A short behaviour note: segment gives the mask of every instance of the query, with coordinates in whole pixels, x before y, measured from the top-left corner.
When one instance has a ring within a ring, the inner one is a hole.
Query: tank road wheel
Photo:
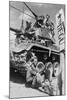
[[[60,64],[58,62],[54,62],[53,65],[53,69],[54,75],[55,77],[59,75],[61,71],[60,68]]]
[[[41,73],[45,70],[45,66],[43,62],[38,62],[37,66],[36,67],[37,71],[40,73]]]
[[[45,65],[46,69],[45,74],[45,78],[49,80],[52,80],[53,68],[53,64],[51,62],[47,62]]]

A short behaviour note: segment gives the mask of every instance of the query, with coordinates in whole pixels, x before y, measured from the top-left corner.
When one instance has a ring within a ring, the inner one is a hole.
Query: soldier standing
[[[31,57],[27,63],[27,73],[26,73],[26,82],[32,85],[32,83],[35,83],[35,82],[33,82],[34,80],[33,81],[34,77],[36,74],[37,73],[37,70],[36,70],[37,59],[36,56],[34,55],[34,53],[31,54]],[[33,85],[34,85],[34,84]]]
[[[26,75],[26,79],[27,83],[30,83],[32,87],[38,88],[39,86],[42,87],[43,87],[44,77],[44,75],[42,74],[45,68],[45,64],[44,66],[43,62],[38,62],[37,58],[34,54],[29,61],[27,66],[28,66],[27,74]]]

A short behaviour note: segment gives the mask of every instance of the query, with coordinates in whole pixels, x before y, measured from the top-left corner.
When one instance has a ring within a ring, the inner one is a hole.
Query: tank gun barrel
[[[35,17],[35,18],[39,17],[30,9],[32,8],[29,8],[27,4],[24,2],[24,3],[26,6],[32,13]]]
[[[10,27],[10,30],[16,33],[14,34],[19,37],[19,36],[23,35],[24,37],[28,37],[29,38],[33,36],[34,34],[35,33],[31,34],[27,33],[23,34],[21,30],[15,29]]]
[[[20,33],[21,31],[22,30],[15,29],[10,27],[10,30],[16,32],[16,33]]]

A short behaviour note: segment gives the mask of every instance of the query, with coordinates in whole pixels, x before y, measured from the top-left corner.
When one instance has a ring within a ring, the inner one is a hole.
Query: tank
[[[10,28],[10,30],[15,32],[16,34],[16,41],[15,41],[17,45],[11,50],[10,51],[10,67],[15,69],[21,72],[23,75],[26,74],[27,68],[27,63],[28,61],[32,56],[33,53],[37,58],[39,62],[40,61],[44,63],[45,65],[45,63],[50,62],[53,64],[54,62],[58,62],[60,65],[60,48],[57,46],[56,46],[54,38],[53,39],[54,33],[54,26],[52,22],[49,22],[48,24],[48,20],[49,16],[47,16],[45,27],[41,27],[43,26],[43,22],[42,22],[44,17],[42,16],[38,16],[28,7],[26,3],[24,3],[26,6],[32,13],[35,17],[36,21],[33,27],[34,27],[35,27],[35,29],[36,31],[35,30],[34,32],[34,28],[32,29],[31,27],[28,31],[27,29],[24,35],[21,30],[17,30],[17,29]],[[40,30],[40,33],[36,36],[35,32],[36,32],[38,30]],[[52,33],[52,37],[50,36]]]
[[[60,63],[60,55],[59,50],[60,50],[54,43],[51,39],[47,38],[45,38],[39,37],[39,40],[33,41],[32,39],[32,41],[28,39],[29,40],[25,40],[21,43],[16,46],[15,49],[11,50],[10,56],[11,54],[10,59],[10,67],[11,67],[17,70],[24,75],[26,74],[27,69],[27,65],[26,64],[31,57],[32,57],[32,53],[34,53],[38,60],[39,61],[43,62],[45,64],[47,62],[51,62],[52,63],[56,62]]]

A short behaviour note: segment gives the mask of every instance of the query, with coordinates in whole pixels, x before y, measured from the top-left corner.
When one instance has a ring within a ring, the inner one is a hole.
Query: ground
[[[24,77],[18,72],[14,72],[12,69],[11,71],[10,74],[11,72],[10,77],[10,98],[14,98],[23,97],[29,97],[42,96],[47,96],[49,95],[39,90],[31,88],[32,87],[27,87],[25,86],[25,82]]]

